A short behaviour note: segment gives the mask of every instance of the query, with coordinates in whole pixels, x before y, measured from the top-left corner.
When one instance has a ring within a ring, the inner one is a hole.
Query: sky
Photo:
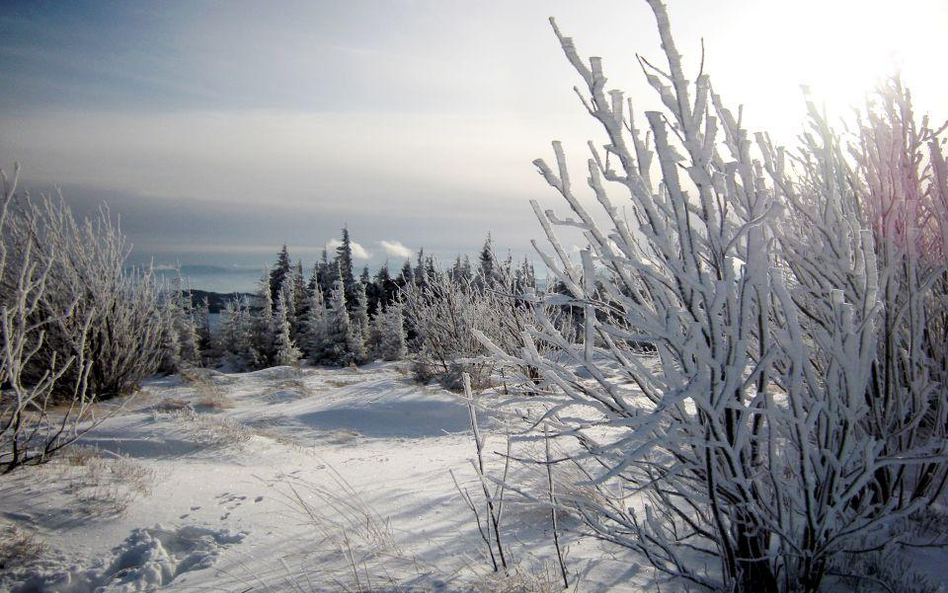
[[[644,0],[431,0],[246,1],[160,2],[6,1],[0,15],[0,164],[7,171],[21,162],[21,186],[37,193],[60,188],[77,213],[88,214],[105,201],[134,245],[133,260],[184,264],[259,265],[287,243],[293,256],[310,261],[347,226],[366,264],[400,259],[421,247],[443,258],[477,251],[489,230],[497,246],[520,257],[540,234],[529,204],[531,198],[556,209],[562,205],[530,164],[537,157],[551,158],[550,140],[562,140],[576,172],[584,166],[586,139],[603,140],[571,89],[579,80],[563,56],[546,19],[552,15],[584,56],[602,56],[610,87],[627,91],[638,109],[656,106],[635,59],[637,53],[661,64],[661,51],[653,18]],[[942,75],[948,5],[944,0],[797,0],[667,0],[672,26],[691,73],[697,71],[704,39],[706,70],[727,104],[743,104],[747,124],[792,144],[805,113],[799,85],[807,83],[834,114],[846,114],[881,77],[899,70],[913,91],[918,111],[948,119],[948,77]]]

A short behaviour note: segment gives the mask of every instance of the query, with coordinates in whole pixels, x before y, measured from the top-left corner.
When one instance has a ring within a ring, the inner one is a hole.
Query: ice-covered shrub
[[[407,323],[415,335],[413,358],[413,373],[418,380],[428,377],[447,378],[449,388],[460,389],[462,372],[469,372],[476,385],[482,386],[488,380],[491,366],[490,361],[483,359],[486,350],[475,337],[474,330],[487,330],[487,325],[493,323],[498,313],[491,308],[492,302],[483,287],[473,280],[453,279],[446,273],[437,272],[424,274],[424,281],[406,286],[402,292]]]
[[[883,85],[863,117],[850,150],[856,162],[852,176],[856,197],[876,241],[880,283],[879,293],[883,310],[876,358],[867,399],[871,409],[867,430],[885,444],[886,455],[897,455],[929,447],[931,456],[943,455],[948,434],[948,300],[948,163],[943,152],[945,133],[936,133],[929,125],[927,116],[917,123],[909,94],[897,76]],[[898,498],[903,502],[924,498],[937,498],[948,477],[948,465],[937,461],[906,471],[893,466],[878,475],[880,497]]]
[[[125,267],[128,244],[105,209],[95,221],[77,222],[62,199],[15,194],[16,181],[4,177],[0,221],[0,423],[0,471],[10,471],[20,465],[44,462],[105,418],[90,414],[94,400],[126,393],[159,367],[165,314],[162,308],[162,295],[149,271],[129,272]]]
[[[503,265],[493,262],[490,283],[481,276],[466,277],[435,269],[424,271],[423,281],[406,286],[402,291],[406,322],[414,334],[413,365],[415,377],[437,377],[450,389],[461,390],[463,372],[470,374],[476,389],[488,385],[493,363],[483,345],[475,336],[474,331],[481,332],[503,348],[516,349],[522,344],[522,332],[534,323],[532,309],[520,299],[522,285],[518,287],[517,278],[509,264]]]
[[[944,471],[946,390],[944,379],[944,288],[934,288],[944,276],[943,262],[926,264],[913,254],[921,223],[871,220],[873,175],[898,180],[890,198],[914,211],[917,190],[943,197],[945,163],[931,134],[926,164],[910,148],[862,133],[864,154],[878,147],[886,159],[906,153],[911,172],[896,161],[869,164],[865,154],[848,159],[840,139],[813,108],[802,148],[793,153],[774,147],[766,135],[751,136],[712,88],[707,73],[687,79],[662,1],[651,0],[668,66],[660,69],[642,59],[641,66],[664,109],[645,113],[646,133],[622,92],[607,89],[601,58],[581,59],[572,40],[553,28],[569,61],[583,80],[583,104],[608,137],[602,147],[591,144],[586,181],[608,224],[597,222],[576,193],[561,144],[555,141],[556,167],[534,161],[542,176],[568,203],[574,218],[560,218],[533,205],[554,253],[539,253],[584,316],[581,344],[563,335],[543,306],[556,297],[536,297],[536,327],[524,327],[522,347],[504,347],[479,334],[501,362],[537,371],[542,383],[558,391],[550,410],[535,420],[581,446],[573,461],[586,466],[591,484],[601,487],[602,498],[586,497],[575,505],[598,537],[639,551],[657,570],[709,588],[743,592],[817,591],[834,557],[926,502],[934,490],[917,486]],[[556,236],[562,226],[581,229],[589,243],[576,263]],[[890,137],[905,133],[891,113],[870,119],[870,131]],[[901,244],[888,229],[894,224],[906,227]],[[607,190],[620,190],[627,200],[621,209]]]
[[[37,383],[47,374],[52,360],[62,361],[82,354],[89,365],[84,381],[91,392],[99,399],[129,393],[146,377],[155,372],[161,362],[164,327],[169,317],[163,310],[164,292],[149,269],[128,269],[126,262],[131,248],[116,221],[103,206],[96,218],[77,221],[61,197],[36,199],[25,194],[12,202],[3,240],[9,252],[18,256],[28,253],[31,265],[48,271],[44,280],[43,295],[30,315],[33,322],[60,321],[45,326],[42,347],[25,371],[24,379]],[[2,298],[7,301],[15,296],[17,278],[26,268],[9,261],[2,280]],[[72,388],[60,382],[59,395],[66,399],[72,398]],[[80,373],[80,368],[72,366],[66,374]],[[78,379],[70,376],[70,384]]]

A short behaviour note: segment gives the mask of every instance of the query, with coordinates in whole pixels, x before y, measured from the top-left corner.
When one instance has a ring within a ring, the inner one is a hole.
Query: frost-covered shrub
[[[926,262],[916,247],[925,219],[904,213],[940,208],[947,166],[931,133],[925,158],[891,138],[912,136],[893,114],[872,116],[854,157],[847,155],[838,137],[813,108],[802,148],[790,154],[759,134],[754,140],[711,87],[707,73],[687,79],[661,0],[651,0],[668,67],[642,66],[664,109],[645,113],[646,134],[621,91],[607,89],[601,58],[581,59],[572,41],[553,26],[564,52],[584,83],[584,105],[608,136],[604,146],[590,145],[586,182],[603,211],[605,226],[593,218],[577,195],[561,145],[555,141],[556,168],[534,161],[543,177],[567,202],[574,216],[562,219],[533,205],[553,252],[539,254],[583,314],[580,344],[563,334],[542,304],[562,303],[562,297],[538,297],[535,326],[525,326],[522,347],[499,346],[486,332],[479,335],[501,362],[535,370],[543,387],[555,388],[554,409],[537,420],[562,437],[575,438],[582,452],[575,457],[602,492],[575,505],[598,537],[640,551],[656,569],[709,588],[743,592],[817,591],[832,560],[855,543],[882,533],[882,526],[929,502],[945,466],[946,388],[944,370],[944,262]],[[581,229],[590,245],[573,262],[556,235],[561,226]],[[876,176],[887,183],[897,220],[879,220],[865,201],[879,199]],[[621,209],[607,190],[619,190],[628,201]],[[867,160],[878,147],[889,162]],[[535,389],[537,377],[527,377],[527,389]]]
[[[480,380],[488,378],[492,363],[484,357],[486,351],[474,334],[474,330],[485,330],[496,321],[499,312],[492,308],[493,302],[482,285],[473,280],[453,279],[447,274],[438,272],[424,274],[424,281],[404,287],[402,294],[407,322],[415,334],[413,358],[413,374],[420,380],[427,376],[448,378],[451,387],[460,388],[459,380],[462,372],[467,372]]]
[[[877,352],[867,399],[871,409],[866,429],[885,444],[885,454],[894,456],[928,447],[933,456],[944,454],[948,430],[948,305],[948,161],[942,152],[946,134],[933,132],[926,117],[917,123],[908,92],[896,76],[881,87],[860,122],[857,137],[849,146],[856,162],[852,176],[855,197],[874,235],[879,272],[882,313]],[[948,477],[948,465],[937,460],[906,471],[894,466],[879,473],[879,495],[887,500],[896,497],[906,501],[937,498]]]
[[[96,223],[77,224],[62,200],[16,194],[16,177],[9,181],[1,172],[3,191],[0,207],[0,472],[9,472],[21,465],[43,463],[104,419],[92,416],[91,407],[96,398],[124,392],[158,367],[161,314],[157,292],[150,276],[131,276],[123,269],[126,252],[124,240],[105,212]]]
[[[479,331],[502,349],[510,351],[523,347],[523,331],[537,324],[531,303],[538,305],[549,315],[555,325],[573,336],[572,331],[563,325],[572,323],[568,310],[559,304],[540,303],[529,264],[525,263],[515,270],[509,259],[500,263],[492,256],[486,257],[488,244],[481,256],[482,269],[488,267],[484,262],[489,260],[490,282],[483,273],[472,276],[457,274],[455,270],[443,272],[434,268],[424,271],[423,281],[408,285],[402,291],[406,322],[415,337],[411,342],[414,374],[420,380],[427,376],[441,378],[444,385],[451,389],[461,389],[461,374],[468,373],[477,389],[488,386],[494,365],[484,346],[474,334]],[[536,379],[535,370],[527,366],[522,371]]]
[[[29,252],[31,265],[48,270],[44,282],[43,297],[33,312],[35,322],[57,319],[62,322],[45,327],[43,345],[24,376],[27,381],[41,381],[54,357],[60,361],[79,355],[80,348],[90,365],[86,379],[90,392],[100,399],[127,393],[158,368],[162,357],[162,338],[169,316],[164,311],[165,293],[150,270],[126,268],[126,261],[131,247],[107,209],[102,208],[97,218],[77,221],[63,200],[43,197],[37,200],[24,196],[12,204],[3,239],[9,252],[18,255]],[[17,278],[24,269],[9,262],[2,281],[3,300],[11,299],[15,293]],[[67,399],[72,397],[72,389],[65,388],[58,394]],[[88,332],[84,335],[83,328],[88,321]],[[79,373],[78,367],[68,373]]]

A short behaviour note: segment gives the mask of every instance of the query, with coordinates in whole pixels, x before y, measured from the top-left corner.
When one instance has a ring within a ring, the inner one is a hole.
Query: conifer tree
[[[462,257],[459,253],[454,263],[450,273],[451,278],[456,282],[466,282],[471,280],[473,276],[470,260],[466,254]]]
[[[362,358],[366,358],[365,352],[365,342],[368,338],[369,334],[369,319],[367,297],[365,285],[360,281],[355,284],[353,310],[351,320],[353,325],[353,329],[357,332],[357,340],[362,346],[363,355]]]
[[[280,296],[284,300],[285,315],[290,326],[291,336],[296,340],[296,330],[298,326],[298,318],[296,306],[297,299],[295,298],[296,288],[296,280],[295,275],[288,275],[285,279],[282,287],[280,291]]]
[[[269,274],[269,286],[271,297],[271,302],[275,302],[284,282],[285,278],[292,273],[290,257],[285,243],[278,255],[278,259],[276,264]]]
[[[424,249],[423,247],[419,249],[416,258],[416,265],[413,272],[414,283],[418,285],[424,285],[425,281],[425,264]]]
[[[162,325],[163,329],[159,345],[160,351],[162,354],[158,369],[160,372],[169,374],[177,372],[182,366],[180,337],[176,321],[178,314],[178,307],[176,303],[172,303],[163,309],[161,314],[164,319]]]
[[[424,278],[432,277],[439,272],[435,264],[434,256],[429,256],[425,259],[424,266]]]
[[[354,361],[351,351],[351,346],[355,343],[354,332],[351,326],[349,314],[347,307],[344,284],[341,279],[337,279],[334,283],[330,294],[329,303],[325,321],[325,339],[322,357],[323,361],[332,364],[346,365]]]
[[[377,320],[380,320],[379,327],[380,336],[379,337],[377,357],[387,361],[399,360],[405,357],[406,351],[406,335],[403,320],[403,311],[401,303],[393,303],[377,315]]]
[[[537,288],[535,271],[533,265],[525,255],[523,261],[521,264],[519,270],[519,284],[518,288],[521,293],[527,288]]]
[[[213,343],[210,313],[210,306],[207,297],[203,297],[197,306],[193,308],[193,322],[199,339],[198,344],[198,354],[211,349],[213,347]]]
[[[258,291],[258,297],[261,303],[260,309],[255,317],[253,325],[253,356],[252,365],[256,368],[264,368],[271,362],[273,355],[274,336],[272,331],[273,323],[273,300],[271,296],[270,285],[268,279],[269,272],[265,272],[264,278],[261,282]]]
[[[399,287],[395,280],[391,277],[388,262],[386,261],[379,270],[375,276],[373,285],[377,294],[376,308],[371,310],[373,313],[378,311],[379,307],[386,306],[394,300],[397,294]]]
[[[273,363],[278,366],[290,366],[297,365],[302,354],[295,344],[291,336],[290,323],[287,313],[288,309],[285,289],[279,295],[273,321],[274,348]]]
[[[351,291],[354,284],[353,264],[351,242],[347,227],[342,228],[342,238],[341,243],[336,250],[336,262],[338,269],[338,277],[342,280],[344,289],[347,291],[347,296],[351,296]]]
[[[338,271],[336,266],[330,262],[327,250],[324,248],[321,253],[320,260],[316,266],[318,274],[318,280],[323,295],[329,295],[336,277]]]
[[[453,281],[458,281],[461,276],[461,256],[462,255],[458,254],[454,263],[450,271],[450,276]]]
[[[369,357],[374,360],[382,358],[381,349],[382,336],[384,333],[384,326],[383,317],[385,309],[381,304],[379,308],[371,318],[369,333],[365,340],[366,348]]]
[[[398,279],[398,283],[401,288],[407,287],[415,284],[415,275],[410,260],[406,260],[403,265]]]
[[[185,366],[192,366],[200,364],[201,357],[200,338],[194,309],[192,305],[192,294],[179,273],[176,280],[173,301],[168,304],[166,312],[168,317],[165,334],[163,341],[167,349],[161,367],[165,372],[174,372]]]
[[[488,286],[493,284],[496,273],[492,239],[489,232],[479,255],[479,276],[483,285]]]
[[[326,305],[320,285],[314,268],[314,281],[311,286],[307,313],[304,324],[304,336],[302,340],[302,344],[308,357],[314,362],[322,361],[327,341],[326,329],[326,320],[327,316]]]
[[[293,304],[296,315],[296,319],[291,328],[295,335],[300,331],[308,306],[308,293],[306,289],[306,282],[304,276],[302,261],[298,260],[293,272]]]
[[[238,296],[226,303],[221,313],[218,337],[217,349],[226,360],[238,370],[243,370],[253,362],[252,329],[250,314],[246,307],[242,303]]]

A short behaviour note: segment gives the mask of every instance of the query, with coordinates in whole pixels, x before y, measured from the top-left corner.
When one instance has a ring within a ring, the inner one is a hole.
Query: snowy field
[[[19,535],[25,554],[0,574],[0,590],[13,592],[220,591],[559,591],[548,509],[509,493],[502,528],[513,569],[508,580],[494,578],[472,517],[455,488],[450,471],[478,500],[470,461],[474,456],[468,409],[458,397],[441,389],[413,384],[400,363],[346,369],[279,367],[251,373],[227,374],[210,371],[153,380],[108,421],[82,440],[82,445],[42,467],[21,469],[0,485],[0,515],[5,533]],[[580,591],[656,591],[653,570],[630,553],[577,535],[578,522],[564,515],[568,567]],[[944,589],[944,549],[916,549],[906,567],[920,569]],[[498,420],[482,414],[489,452],[504,449],[503,428]],[[510,470],[515,482],[541,490],[542,477],[516,466]],[[488,471],[497,475],[501,465],[494,454]],[[661,591],[678,590],[664,582]]]
[[[0,578],[0,590],[57,592],[138,591],[161,587],[176,591],[385,590],[504,590],[494,581],[472,515],[456,491],[450,470],[478,501],[470,459],[474,457],[468,409],[456,396],[437,388],[414,385],[399,364],[389,363],[354,369],[303,368],[302,372],[286,367],[241,374],[222,374],[210,371],[184,378],[176,376],[153,380],[116,415],[82,440],[82,446],[41,467],[20,470],[0,484],[0,516],[7,531],[22,536],[33,560],[11,565]],[[533,581],[531,591],[557,581],[548,510],[510,494],[502,528],[518,582]],[[566,534],[567,561],[582,590],[636,591],[649,582],[651,570],[619,551]],[[498,422],[484,416],[489,452],[504,449]],[[526,485],[543,480],[514,467],[511,472]],[[488,467],[497,473],[502,465],[493,455]],[[564,527],[576,526],[565,516]]]

